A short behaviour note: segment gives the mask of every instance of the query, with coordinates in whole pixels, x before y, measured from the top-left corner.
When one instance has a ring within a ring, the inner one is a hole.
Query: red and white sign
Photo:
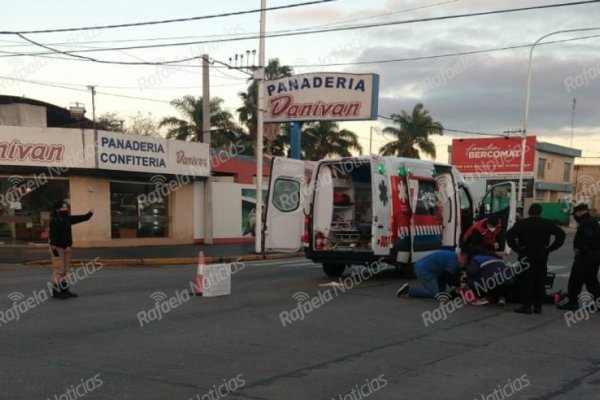
[[[57,168],[82,168],[93,167],[93,147],[87,155],[83,145],[84,139],[79,129],[45,128],[6,126],[0,126],[0,165],[15,165]]]
[[[458,168],[461,173],[487,175],[485,174],[494,175],[498,173],[517,173],[520,171],[521,153],[521,147],[522,141],[521,137],[509,137],[507,138],[476,138],[454,139],[452,143],[451,158],[451,163]],[[534,169],[536,140],[536,136],[529,136],[526,138],[524,172],[533,173]]]
[[[318,121],[330,120],[334,121],[349,120],[372,120],[377,119],[379,76],[374,74],[318,73],[298,75],[265,82],[265,96],[268,109],[264,119],[265,122]]]
[[[102,169],[156,173],[175,174],[185,176],[209,176],[211,170],[208,144],[150,137],[103,131],[97,131],[97,146],[94,145],[94,132],[90,130],[81,131],[77,129],[21,127],[7,126],[0,125],[0,165],[9,165],[47,167],[55,174],[63,174],[71,168],[88,169]],[[96,168],[96,156],[98,164]]]

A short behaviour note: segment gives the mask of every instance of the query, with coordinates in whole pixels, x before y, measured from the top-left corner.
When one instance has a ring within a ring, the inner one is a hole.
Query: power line
[[[441,2],[417,7],[415,7],[406,9],[398,10],[386,13],[360,18],[353,19],[349,20],[334,22],[334,23],[318,25],[308,29],[320,28],[319,27],[338,25],[346,23],[359,21],[376,18],[397,14],[410,11],[414,11],[422,9],[434,7],[440,5],[457,2],[463,0],[449,0]]]
[[[185,22],[217,18],[244,15],[244,14],[257,13],[262,11],[262,9],[254,9],[250,10],[217,14],[184,18],[170,19],[124,24],[92,26],[84,27],[39,30],[21,31],[0,31],[0,34],[29,34],[52,33],[79,31],[133,27],[163,24]],[[293,8],[297,7],[325,3],[337,0],[317,0],[319,1],[314,1],[299,3],[285,5],[265,8],[265,11],[270,11]]]
[[[291,67],[322,67],[345,66],[360,65],[379,64],[399,62],[416,61],[441,58],[449,57],[470,55],[515,49],[531,47],[531,44],[522,44],[518,45],[506,46],[505,47],[466,51],[425,56],[409,57],[405,58],[354,62],[321,64],[300,64],[288,65]],[[74,61],[86,61],[97,62],[105,64],[111,64],[141,66],[168,66],[182,68],[202,68],[198,65],[182,65],[176,63],[183,62],[187,62],[202,58],[202,56],[195,56],[185,59],[156,62],[140,61],[142,62],[125,62],[101,60],[89,59],[91,60],[83,59],[60,57],[56,57],[48,55],[40,55],[40,57],[52,59]],[[552,40],[538,44],[540,45],[554,44],[600,37],[600,35],[588,35],[574,38]],[[237,69],[220,61],[221,67],[213,66],[215,69],[220,68]],[[14,55],[17,56],[33,56],[30,54],[14,53],[10,53],[6,56],[0,56],[0,58]],[[0,51],[0,53],[8,53],[4,51]]]
[[[389,26],[454,19],[498,14],[554,8],[568,6],[597,3],[600,2],[600,0],[588,0],[576,2],[534,6],[481,12],[422,18],[407,20],[375,23],[333,28],[316,29],[312,30],[291,32],[274,34],[265,33],[265,38],[285,37],[312,34],[344,31]],[[145,45],[121,47],[73,50],[62,52],[62,54],[67,54],[127,50],[157,48],[175,47],[199,44],[216,43],[238,41],[256,39],[260,37],[259,35],[248,35],[235,38],[230,38],[202,41],[158,44],[154,45]],[[32,53],[31,55],[44,55],[50,53]],[[14,32],[11,34],[22,34],[31,32]],[[188,61],[195,58],[190,58],[183,61]],[[0,32],[1,34],[8,32]]]
[[[76,91],[81,92],[87,92],[90,90],[81,88],[66,86],[71,84],[64,84],[49,82],[21,79],[8,76],[0,76],[0,79],[6,79],[36,85],[58,88],[66,90]],[[170,101],[166,100],[154,99],[145,97],[133,96],[104,92],[98,91],[95,93],[109,96],[125,98],[147,101],[159,102],[164,103],[170,104]]]
[[[462,133],[476,135],[489,136],[498,137],[498,136],[502,137],[511,138],[510,137],[504,134],[498,134],[482,132],[472,131],[453,129],[444,127],[442,131],[446,131],[458,133]],[[390,116],[388,116],[380,115],[379,113],[378,118],[379,118],[396,122],[398,121]],[[521,138],[519,137],[515,137],[519,139]]]
[[[370,61],[362,61],[342,63],[318,64],[301,64],[289,65],[289,67],[295,67],[299,68],[304,67],[326,67],[356,65],[360,65],[379,64],[412,61],[417,61],[449,57],[471,55],[516,49],[525,48],[530,48],[532,44],[521,44],[519,45],[506,46],[502,47],[450,53],[446,53],[434,55],[411,57],[395,59],[378,60]],[[539,46],[543,45],[554,44],[600,37],[600,33],[595,35],[590,35],[573,38],[548,41],[538,44]]]
[[[413,11],[433,7],[440,5],[457,2],[463,0],[449,0],[428,5],[399,10],[382,14],[379,14],[366,17],[349,20],[341,21],[309,27],[291,30],[279,30],[273,31],[270,33],[282,33],[308,30],[322,27],[338,25],[340,24],[382,17],[409,11]],[[78,44],[83,44],[120,43],[157,41],[189,39],[204,38],[225,37],[239,35],[235,33],[229,34],[219,34],[186,36],[164,37],[137,39],[123,39],[103,40],[78,42]],[[11,43],[11,44],[3,47],[23,47],[22,42],[18,41],[4,40],[0,40],[0,42]],[[47,46],[73,46],[77,43],[69,42],[58,42],[54,43],[46,43]],[[1,52],[5,54],[10,52]],[[20,55],[20,53],[15,53],[16,55]]]

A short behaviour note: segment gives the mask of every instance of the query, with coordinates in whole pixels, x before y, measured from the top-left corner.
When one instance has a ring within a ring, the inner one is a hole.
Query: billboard
[[[321,121],[364,120],[376,120],[378,109],[379,75],[374,74],[322,73],[310,73],[308,74],[296,75],[275,80],[265,81],[265,95],[267,110],[263,122]]]
[[[475,138],[453,139],[451,153],[451,163],[458,168],[461,173],[469,174],[490,175],[495,175],[499,173],[519,173],[520,169],[521,155],[521,137],[500,137],[498,138]],[[530,175],[534,172],[535,158],[536,136],[526,136],[524,172]]]

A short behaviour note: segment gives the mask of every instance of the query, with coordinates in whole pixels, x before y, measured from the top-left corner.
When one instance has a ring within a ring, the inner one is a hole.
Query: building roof
[[[26,104],[45,107],[47,116],[47,126],[50,127],[73,128],[80,128],[93,129],[93,122],[87,118],[78,119],[72,118],[69,109],[41,101],[24,97],[4,95],[0,95],[0,104]]]
[[[536,150],[547,153],[551,153],[571,157],[580,157],[582,153],[581,149],[577,149],[545,142],[540,142],[538,141],[536,145]]]

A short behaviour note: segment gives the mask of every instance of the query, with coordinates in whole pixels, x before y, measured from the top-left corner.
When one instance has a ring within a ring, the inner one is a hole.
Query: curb
[[[198,261],[198,257],[182,257],[180,258],[151,258],[129,259],[109,259],[97,258],[97,263],[106,266],[152,266],[156,267],[176,265],[197,265]],[[288,258],[302,257],[305,253],[279,253],[275,254],[253,254],[238,256],[225,256],[221,257],[215,256],[209,256],[205,257],[205,264],[230,263],[242,261],[251,261],[272,260]],[[36,265],[43,266],[51,266],[51,260],[39,260],[35,261],[29,261],[22,264],[32,266]],[[72,267],[82,267],[93,260],[79,260],[72,260]]]

